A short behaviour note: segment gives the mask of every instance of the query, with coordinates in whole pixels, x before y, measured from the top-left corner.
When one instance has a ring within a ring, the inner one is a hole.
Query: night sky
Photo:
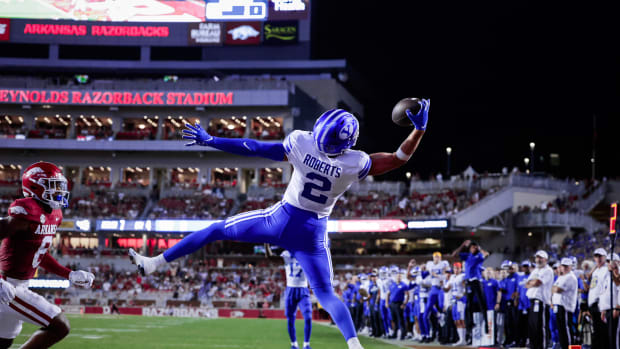
[[[432,99],[428,130],[417,153],[407,167],[382,179],[403,179],[406,171],[419,172],[423,177],[439,171],[445,173],[447,165],[445,147],[452,146],[451,172],[461,171],[470,164],[478,171],[500,172],[503,166],[524,168],[523,158],[530,156],[529,142],[536,142],[536,170],[543,170],[560,177],[588,178],[591,174],[590,159],[595,138],[598,178],[620,176],[616,153],[619,121],[619,67],[620,61],[617,19],[612,8],[589,3],[573,4],[569,3],[545,4],[531,1],[425,2],[401,1],[314,1],[313,8],[312,59],[345,58],[353,70],[347,85],[367,108],[358,146],[368,152],[395,151],[409,131],[392,123],[389,115],[394,104],[403,97],[422,97]],[[549,153],[559,153],[560,165],[552,167],[549,162]],[[593,116],[597,124],[596,138],[593,131]]]

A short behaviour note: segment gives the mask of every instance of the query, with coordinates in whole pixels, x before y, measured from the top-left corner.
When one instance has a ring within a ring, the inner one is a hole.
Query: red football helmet
[[[38,162],[25,169],[22,178],[22,188],[24,197],[32,197],[46,204],[55,209],[68,206],[69,193],[67,185],[68,181],[57,166],[48,162]]]

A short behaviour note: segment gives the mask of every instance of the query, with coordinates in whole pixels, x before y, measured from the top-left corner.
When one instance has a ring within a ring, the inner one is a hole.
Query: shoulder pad
[[[40,223],[41,218],[40,217],[43,213],[41,209],[35,201],[31,198],[26,198],[22,199],[19,199],[13,202],[10,206],[8,210],[9,216],[14,217],[18,217],[32,221]]]

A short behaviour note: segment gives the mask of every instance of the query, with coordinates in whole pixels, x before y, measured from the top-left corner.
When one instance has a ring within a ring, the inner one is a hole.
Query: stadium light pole
[[[529,145],[531,151],[530,154],[530,172],[533,173],[534,171],[534,165],[535,161],[534,154],[535,144],[534,142],[530,142]]]
[[[615,202],[610,205],[611,211],[610,213],[609,230],[611,246],[610,253],[610,262],[612,266],[615,260],[614,256],[616,233],[617,207],[619,203]],[[615,343],[612,344],[615,332],[613,328],[613,323],[612,319],[608,319],[608,329],[610,338],[610,348],[613,348]],[[613,275],[610,270],[610,303],[611,309],[615,309],[613,301],[613,284],[614,286]]]
[[[530,159],[526,157],[526,158],[523,159],[525,165],[526,173],[529,173],[529,169],[528,166],[529,168]]]
[[[451,155],[452,149],[451,147],[447,147],[446,149],[447,159],[447,179],[449,179],[451,174],[450,175],[451,169],[450,170],[451,165]]]

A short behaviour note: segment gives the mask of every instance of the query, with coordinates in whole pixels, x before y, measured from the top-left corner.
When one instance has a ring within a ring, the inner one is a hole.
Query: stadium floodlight
[[[535,144],[534,142],[530,142],[529,145],[531,151],[530,154],[531,155],[530,170],[533,174],[534,171],[534,167],[535,161],[534,154]]]

